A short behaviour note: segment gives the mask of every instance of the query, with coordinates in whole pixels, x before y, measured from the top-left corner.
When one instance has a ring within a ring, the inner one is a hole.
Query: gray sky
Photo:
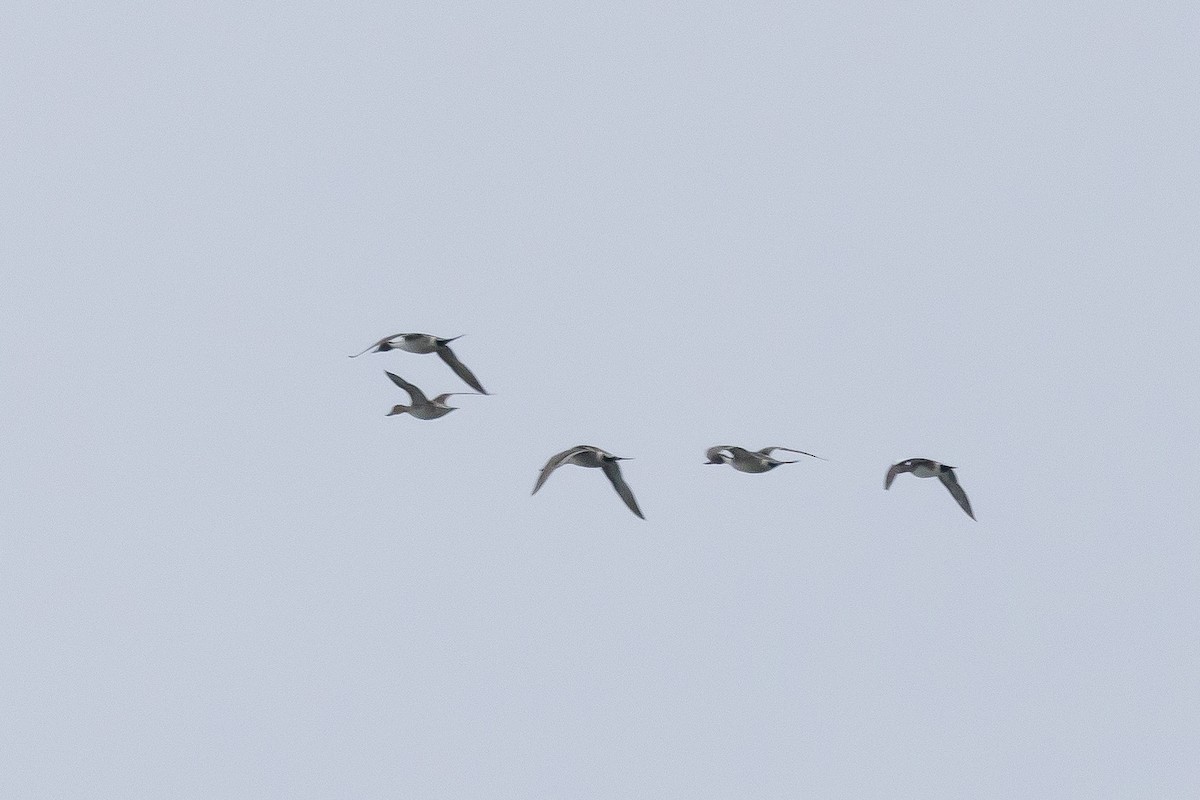
[[[318,4],[19,3],[0,34],[1,261],[9,267],[0,302],[4,370],[0,566],[0,795],[31,798],[842,798],[1193,797],[1200,782],[1200,561],[1197,210],[1200,206],[1200,14],[1194,3],[766,4],[348,3]],[[455,398],[461,410],[433,423],[383,414],[404,396],[383,377],[388,368],[433,394],[466,389],[437,358],[399,353],[345,357],[399,330],[466,336],[454,347],[495,396]],[[648,520],[629,514],[598,471],[564,467],[531,499],[533,480],[549,455],[580,442],[617,452]],[[786,445],[828,456],[756,476],[701,465],[704,447]],[[936,481],[881,482],[889,463],[916,455],[955,464],[980,521],[969,520]]]

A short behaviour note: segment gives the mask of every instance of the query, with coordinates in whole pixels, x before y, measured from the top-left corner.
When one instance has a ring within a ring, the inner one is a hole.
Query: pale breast
[[[731,463],[736,470],[749,473],[762,473],[770,470],[774,465],[765,459],[759,458],[749,454],[738,454]]]
[[[411,415],[419,419],[426,420],[435,419],[445,415],[455,409],[434,406],[433,404],[412,407],[409,412]]]
[[[436,343],[431,337],[421,334],[410,334],[402,337],[392,346],[407,352],[419,354],[426,354],[435,352],[437,348]]]

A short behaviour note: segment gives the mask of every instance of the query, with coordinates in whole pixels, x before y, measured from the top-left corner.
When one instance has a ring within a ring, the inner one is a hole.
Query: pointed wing
[[[708,448],[706,452],[707,463],[725,463],[721,456],[722,451],[728,450],[731,447],[727,445],[721,445]]]
[[[907,470],[902,468],[900,463],[892,465],[887,472],[885,478],[885,484],[884,486],[885,490],[889,489],[897,475]]]
[[[437,349],[438,356],[463,380],[478,392],[482,394],[488,394],[474,375],[457,357],[448,346],[442,346]]]
[[[618,463],[614,461],[605,461],[602,465],[602,469],[628,508],[638,517],[644,519],[631,490],[624,480]]]
[[[385,370],[385,374],[398,386],[409,394],[411,399],[410,402],[413,405],[423,405],[429,402],[427,398],[419,388],[400,377]]]
[[[531,494],[536,494],[551,474],[556,469],[572,456],[584,450],[589,449],[585,446],[576,446],[556,454],[549,459],[541,471]]]
[[[403,334],[396,334],[391,336],[385,337],[377,341],[359,353],[349,356],[352,358],[360,356],[399,336]]]
[[[821,460],[829,460],[805,451],[801,451],[785,447],[780,447],[774,446],[772,447],[766,447],[758,451],[757,452],[761,455],[769,457],[772,451],[777,450],[781,450],[794,453],[806,455]]]
[[[953,470],[947,470],[939,473],[938,477],[963,510],[974,520],[975,519],[967,495],[958,482]]]

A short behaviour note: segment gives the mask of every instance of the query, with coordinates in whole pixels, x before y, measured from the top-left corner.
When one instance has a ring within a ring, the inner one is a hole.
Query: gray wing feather
[[[770,457],[771,452],[775,450],[781,450],[794,453],[806,455],[821,460],[829,460],[811,453],[790,448],[773,446],[763,448],[757,452],[761,455]]]
[[[391,336],[385,337],[377,341],[359,353],[349,356],[352,358],[360,356],[403,334],[397,334]]]
[[[731,447],[727,445],[709,447],[706,451],[706,457],[710,463],[721,463],[722,459],[718,458],[721,451],[727,450]]]
[[[556,454],[550,458],[542,469],[535,484],[535,486],[531,494],[536,494],[551,474],[570,457],[578,452],[587,448],[583,446],[576,446]]]
[[[410,403],[414,405],[422,405],[427,404],[428,400],[422,391],[414,385],[406,381],[402,378],[385,370],[385,374],[398,386],[410,395]]]
[[[897,476],[902,470],[899,468],[901,464],[893,464],[889,469],[885,477],[885,484],[884,486],[885,490],[889,489],[891,485]]]
[[[605,461],[601,467],[628,508],[638,517],[644,519],[632,492],[624,480],[619,465],[615,462]]]
[[[967,495],[958,482],[956,477],[953,471],[946,471],[939,474],[938,477],[963,510],[974,520],[975,519]]]
[[[463,380],[478,392],[482,394],[488,394],[474,375],[457,357],[448,346],[443,346],[438,348],[437,352],[440,358]]]

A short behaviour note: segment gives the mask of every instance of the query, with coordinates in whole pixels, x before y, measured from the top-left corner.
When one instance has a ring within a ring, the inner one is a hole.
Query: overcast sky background
[[[1199,265],[1200,12],[1194,3],[1060,3],[486,4],[18,3],[0,31],[3,412],[0,573],[0,795],[17,798],[837,798],[1194,797],[1200,782]],[[431,393],[469,390],[433,355],[346,356],[401,330],[465,336],[454,348],[495,397],[463,396],[441,421],[383,416],[403,396],[382,374],[389,368]],[[616,452],[647,519],[633,517],[598,471],[564,467],[532,498],[535,475],[552,453],[583,442]],[[827,456],[755,476],[701,465],[712,444],[786,445]],[[887,465],[915,455],[954,464],[979,518],[972,523],[936,481],[903,476],[884,493]]]

